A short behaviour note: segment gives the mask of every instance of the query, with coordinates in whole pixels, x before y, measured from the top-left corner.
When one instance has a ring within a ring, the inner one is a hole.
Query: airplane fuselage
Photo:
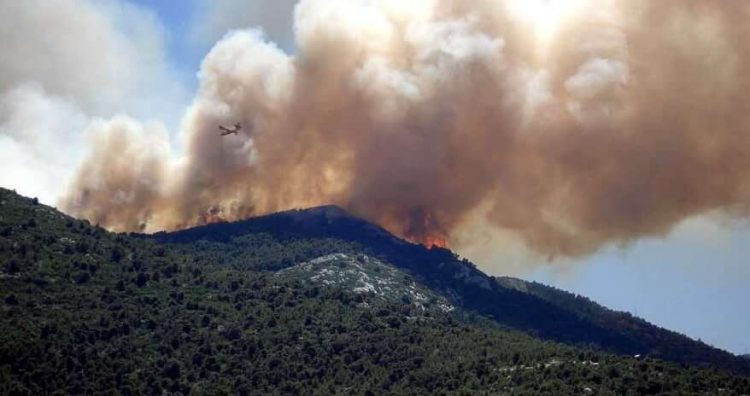
[[[241,128],[241,126],[238,122],[232,129],[223,126],[219,126],[219,128],[222,132],[221,131],[221,136],[226,136],[234,133],[236,136]]]

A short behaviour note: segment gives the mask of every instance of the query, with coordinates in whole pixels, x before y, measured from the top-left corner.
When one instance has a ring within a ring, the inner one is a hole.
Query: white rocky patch
[[[434,307],[444,312],[450,312],[455,308],[443,297],[425,288],[418,286],[414,281],[404,282],[404,273],[397,269],[372,257],[364,256],[353,257],[343,253],[337,253],[324,256],[278,271],[275,276],[284,277],[298,277],[328,286],[343,286],[358,294],[371,294],[383,300],[400,301],[406,295],[417,310],[425,311],[430,301],[434,301]]]

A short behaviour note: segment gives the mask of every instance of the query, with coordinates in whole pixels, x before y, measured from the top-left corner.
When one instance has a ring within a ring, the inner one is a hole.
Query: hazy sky
[[[178,135],[183,109],[190,105],[192,96],[199,86],[197,74],[207,53],[230,29],[260,28],[282,50],[290,54],[295,53],[292,0],[196,0],[177,2],[168,0],[148,1],[102,0],[82,3],[94,5],[83,10],[59,5],[80,24],[89,24],[91,29],[99,29],[103,51],[120,49],[128,74],[114,66],[112,71],[65,70],[65,64],[54,70],[20,64],[0,65],[11,69],[7,83],[0,76],[0,99],[5,103],[32,103],[54,115],[38,127],[52,142],[80,142],[87,138],[86,125],[99,119],[125,114],[145,122],[144,134],[165,135],[179,151],[184,143]],[[587,258],[560,263],[529,262],[507,263],[508,255],[475,254],[459,252],[477,260],[478,265],[493,274],[508,274],[549,284],[587,296],[611,308],[629,311],[654,323],[737,353],[747,353],[750,348],[750,309],[746,305],[750,298],[750,267],[746,261],[750,250],[750,232],[744,224],[718,225],[718,221],[704,217],[685,220],[666,238],[648,238],[620,247],[609,247]],[[71,151],[50,156],[42,166],[29,157],[39,155],[38,144],[22,131],[11,131],[13,125],[24,125],[35,116],[19,109],[0,106],[0,152],[20,152],[0,175],[0,183],[28,195],[41,196],[46,203],[54,203],[53,185],[72,176],[63,170],[80,159],[85,151],[82,144],[70,144]],[[65,80],[100,78],[97,90],[65,86]],[[94,59],[103,57],[89,48],[81,53]],[[22,57],[34,51],[21,52],[13,46],[11,54]],[[29,13],[35,21],[45,20],[46,15]],[[29,177],[39,182],[29,188]],[[33,46],[37,41],[19,38]],[[555,18],[551,13],[543,18]]]

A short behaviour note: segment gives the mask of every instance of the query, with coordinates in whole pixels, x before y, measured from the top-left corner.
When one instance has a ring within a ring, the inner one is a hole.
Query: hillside
[[[157,241],[174,245],[200,246],[199,255],[206,259],[239,268],[258,270],[278,270],[299,262],[327,254],[341,252],[363,252],[394,265],[462,309],[490,317],[500,325],[553,341],[598,348],[620,354],[650,356],[687,364],[721,368],[750,374],[750,364],[743,359],[680,334],[658,327],[627,313],[611,311],[588,300],[541,285],[505,278],[493,278],[480,271],[470,262],[445,249],[429,249],[400,240],[379,227],[348,214],[340,208],[327,206],[305,210],[294,210],[232,223],[219,223],[173,233],[161,233],[153,236]],[[288,256],[276,254],[281,246],[291,248],[292,254]],[[261,243],[271,254],[250,247]]]
[[[283,228],[284,216],[234,224],[221,224],[178,233],[149,237],[112,234],[5,190],[0,190],[0,394],[47,394],[56,391],[75,394],[270,394],[449,394],[546,393],[550,394],[613,393],[739,393],[750,393],[748,378],[715,370],[690,368],[648,357],[641,360],[539,339],[479,317],[462,306],[468,298],[441,293],[440,287],[450,280],[421,281],[423,275],[387,259],[394,253],[372,254],[371,250],[387,244],[415,249],[370,225],[347,234],[374,238],[372,247],[334,233],[311,231],[320,227],[336,231],[338,222],[361,222],[331,208],[293,213],[307,218],[291,232]],[[492,290],[498,283],[459,269],[454,280]],[[420,249],[424,257],[453,258],[449,251]],[[508,290],[508,295],[532,297],[518,291]]]
[[[595,325],[600,328],[627,339],[639,338],[643,349],[634,349],[629,352],[641,355],[650,355],[685,363],[712,364],[745,373],[748,373],[748,365],[742,359],[678,333],[654,325],[627,312],[622,312],[609,309],[585,297],[535,282],[529,282],[514,278],[506,277],[497,277],[497,282],[505,287],[519,291],[538,298]]]

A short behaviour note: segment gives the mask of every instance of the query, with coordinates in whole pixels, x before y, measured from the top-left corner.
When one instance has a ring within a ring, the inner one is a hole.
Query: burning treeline
[[[533,250],[546,255],[575,256],[590,253],[604,245],[667,232],[684,218],[716,210],[744,210],[750,199],[750,43],[750,3],[743,0],[681,0],[563,1],[566,8],[557,19],[521,8],[523,1],[471,0],[376,1],[312,0],[299,2],[295,14],[296,52],[287,55],[255,31],[229,33],[205,58],[200,73],[200,89],[182,121],[183,152],[173,153],[164,130],[123,117],[91,125],[92,149],[61,204],[68,212],[116,230],[176,229],[218,219],[232,220],[284,209],[334,203],[402,235],[429,244],[441,243],[477,212],[492,226],[516,234]],[[238,136],[218,137],[217,125],[239,122],[247,126]]]

